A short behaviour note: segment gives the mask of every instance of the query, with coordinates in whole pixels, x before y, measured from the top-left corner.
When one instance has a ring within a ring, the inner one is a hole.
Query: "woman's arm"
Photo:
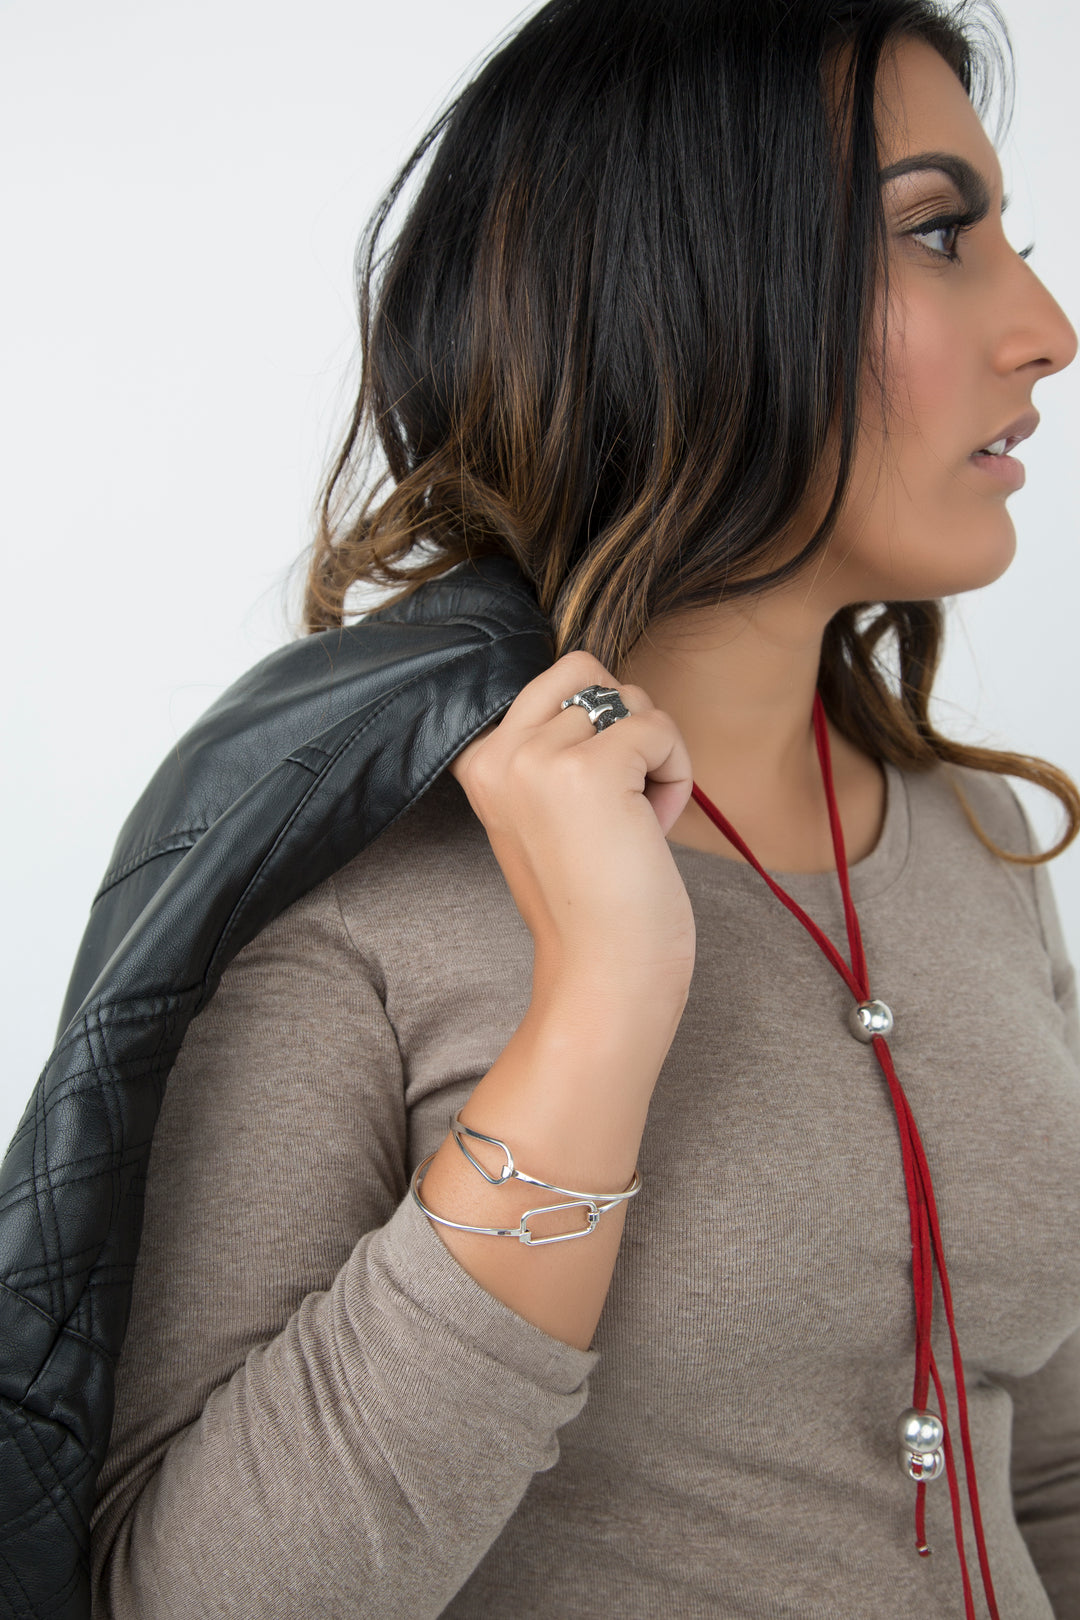
[[[1074,1620],[1080,1612],[1080,1329],[1071,1335],[1038,1373],[1026,1378],[996,1380],[1009,1392],[1013,1403],[1012,1485],[1017,1522],[1059,1620]]]
[[[1027,1378],[1000,1378],[1013,1403],[1012,1460],[1013,1494],[1017,1521],[1059,1620],[1070,1620],[1080,1613],[1080,1328],[1063,1343],[1042,1369]],[[1037,912],[1049,960],[1055,997],[1062,1014],[1064,1040],[1077,1062],[1077,1084],[1080,1091],[1080,1023],[1078,1019],[1076,975],[1068,957],[1047,867],[1041,865],[1031,870]],[[1035,847],[1029,830],[1029,847]]]
[[[208,1009],[192,1024],[169,1085],[153,1146],[131,1321],[118,1375],[117,1416],[95,1516],[93,1574],[98,1614],[128,1620],[197,1615],[366,1615],[383,1620],[438,1616],[499,1534],[535,1473],[558,1460],[557,1428],[580,1410],[595,1357],[586,1350],[606,1296],[627,1206],[605,1213],[596,1232],[577,1242],[536,1247],[434,1227],[406,1193],[418,1111],[406,1115],[407,1076],[373,968],[350,941],[328,883],[294,906],[237,955]],[[539,677],[515,702],[470,789],[535,946],[531,998],[519,1029],[468,1097],[466,1122],[512,1143],[522,1168],[561,1185],[615,1192],[630,1181],[652,1090],[684,1004],[693,958],[693,918],[658,817],[643,793],[650,749],[661,767],[673,754],[672,724],[656,712],[622,720],[605,739],[576,711],[551,728],[558,695],[595,677],[596,661],[575,653]],[[488,1186],[444,1134],[422,1188],[432,1208],[458,1221],[503,1225],[554,1195]],[[688,761],[680,757],[666,814],[676,814],[689,790]],[[489,941],[477,966],[483,986],[499,985],[501,963]],[[454,1053],[439,1049],[438,1070],[453,1084]],[[487,937],[474,897],[476,939]],[[512,763],[524,737],[526,766]],[[424,1001],[422,975],[408,993]]]
[[[116,1417],[93,1527],[95,1615],[123,1620],[162,1620],[166,1617],[367,1615],[376,1620],[437,1615],[496,1538],[536,1471],[556,1463],[558,1428],[581,1410],[594,1357],[543,1333],[470,1278],[408,1196],[408,1130],[401,1059],[393,1029],[337,913],[332,885],[323,885],[276,921],[238,955],[205,1013],[193,1022],[166,1093],[152,1154],[129,1328],[118,1370]]]

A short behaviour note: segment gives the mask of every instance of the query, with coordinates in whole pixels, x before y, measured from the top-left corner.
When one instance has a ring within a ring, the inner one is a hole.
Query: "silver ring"
[[[598,733],[622,718],[628,717],[630,712],[624,704],[617,690],[593,685],[576,692],[561,703],[562,710],[574,704],[583,708]]]

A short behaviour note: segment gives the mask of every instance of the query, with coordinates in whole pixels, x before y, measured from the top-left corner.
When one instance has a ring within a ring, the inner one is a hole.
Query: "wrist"
[[[530,1012],[554,1026],[576,1031],[585,1023],[591,1039],[604,1039],[605,1032],[613,1038],[672,1039],[687,1003],[694,962],[632,963],[600,954],[572,957],[535,952]]]
[[[679,1024],[686,1001],[685,991],[660,990],[654,982],[630,976],[616,983],[614,977],[591,965],[589,970],[534,981],[534,994],[516,1037],[530,1048],[534,1060],[548,1076],[559,1076],[559,1089],[571,1094],[582,1087],[592,1095],[625,1098],[650,1096]]]

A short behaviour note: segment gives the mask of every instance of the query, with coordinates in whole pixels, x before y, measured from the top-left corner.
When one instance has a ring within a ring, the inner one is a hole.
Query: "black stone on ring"
[[[618,720],[629,716],[630,712],[623,703],[617,690],[594,685],[577,692],[562,702],[561,707],[565,709],[573,704],[586,710],[588,718],[598,733]]]

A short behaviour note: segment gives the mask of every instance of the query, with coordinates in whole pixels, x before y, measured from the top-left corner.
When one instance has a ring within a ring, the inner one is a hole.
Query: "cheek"
[[[909,464],[909,471],[916,473],[921,465],[927,476],[935,466],[942,471],[956,461],[956,448],[962,436],[964,415],[971,415],[970,380],[966,374],[971,364],[970,348],[940,300],[909,300],[905,308],[893,311],[886,362],[886,387],[890,403],[889,419],[892,456],[896,462]]]
[[[967,463],[968,452],[985,426],[986,403],[977,368],[978,347],[940,295],[932,301],[909,300],[905,311],[892,314],[886,357],[887,433],[883,430],[879,382],[869,380],[845,530],[862,587],[875,599],[912,599],[955,594],[992,581],[1009,565],[1015,547],[1015,532],[1001,494],[981,487],[981,474]]]

